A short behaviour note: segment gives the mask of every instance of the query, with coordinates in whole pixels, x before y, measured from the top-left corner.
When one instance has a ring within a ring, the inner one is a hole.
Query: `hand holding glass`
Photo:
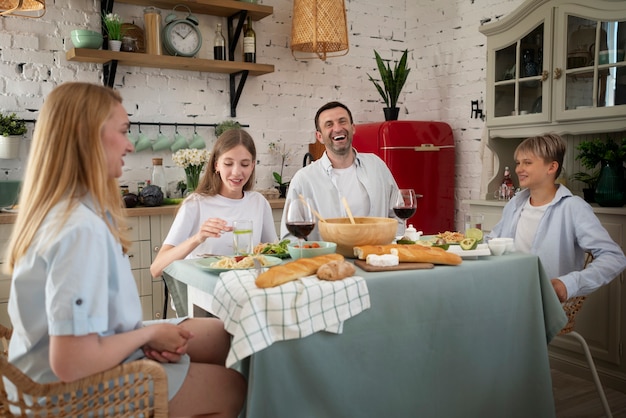
[[[286,216],[286,226],[289,232],[299,239],[300,255],[302,258],[302,241],[311,233],[315,226],[315,219],[312,208],[312,200],[305,198],[296,198],[287,201],[285,206]]]

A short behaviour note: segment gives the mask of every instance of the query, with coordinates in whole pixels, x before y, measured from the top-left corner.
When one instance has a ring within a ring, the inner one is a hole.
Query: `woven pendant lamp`
[[[7,15],[34,18],[41,18],[45,13],[45,0],[0,0],[0,15]]]
[[[294,0],[291,39],[291,48],[294,58],[313,58],[318,57],[322,60],[331,57],[346,55],[349,49],[346,14],[344,0]]]

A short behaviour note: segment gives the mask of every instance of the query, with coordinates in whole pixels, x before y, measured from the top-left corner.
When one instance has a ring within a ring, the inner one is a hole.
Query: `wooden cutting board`
[[[431,263],[405,262],[399,263],[398,265],[392,266],[376,266],[368,265],[365,260],[359,260],[354,260],[354,264],[363,270],[369,272],[392,271],[404,270],[421,269],[432,269],[435,265]]]

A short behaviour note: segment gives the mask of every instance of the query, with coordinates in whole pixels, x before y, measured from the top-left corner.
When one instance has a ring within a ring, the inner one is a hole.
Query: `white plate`
[[[247,270],[254,269],[254,267],[246,268],[220,268],[212,267],[211,265],[219,260],[223,257],[206,257],[208,258],[197,259],[195,262],[196,265],[204,270],[218,273],[233,270]],[[268,264],[262,267],[266,268],[281,264],[283,260],[277,257],[269,256],[264,256]]]
[[[463,258],[466,258],[482,256],[487,256],[491,255],[491,251],[489,249],[487,244],[478,244],[477,248],[473,250],[464,250],[458,245],[451,245],[447,251],[457,254]]]
[[[10,206],[6,207],[0,208],[0,211],[6,213],[14,213],[14,214],[18,213],[18,210],[13,208],[15,207],[13,206]]]

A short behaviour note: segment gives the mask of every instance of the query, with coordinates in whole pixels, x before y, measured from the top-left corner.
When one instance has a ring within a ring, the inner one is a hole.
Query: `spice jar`
[[[162,55],[161,30],[161,11],[153,7],[148,7],[144,9],[145,46],[146,52],[148,54]]]

